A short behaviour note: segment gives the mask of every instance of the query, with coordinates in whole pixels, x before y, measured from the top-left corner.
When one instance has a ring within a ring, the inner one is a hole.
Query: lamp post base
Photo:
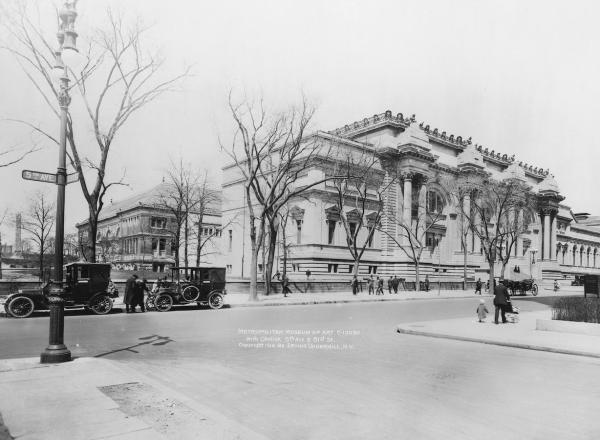
[[[68,362],[72,360],[71,353],[65,345],[61,344],[62,345],[50,345],[41,353],[40,358],[40,363],[59,363]]]
[[[64,301],[62,297],[63,291],[61,282],[54,282],[49,290],[48,300],[50,313],[49,326],[49,344],[45,350],[40,354],[40,363],[59,363],[71,361],[71,353],[65,345],[63,337],[64,333]]]

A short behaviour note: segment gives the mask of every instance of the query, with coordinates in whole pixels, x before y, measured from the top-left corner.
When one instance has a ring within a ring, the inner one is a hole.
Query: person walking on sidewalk
[[[357,295],[359,287],[359,282],[356,275],[354,275],[352,280],[351,283],[352,291],[353,295]]]
[[[372,275],[370,275],[368,279],[367,277],[368,293],[369,295],[374,294],[374,280]]]
[[[486,317],[489,312],[486,307],[485,304],[485,300],[481,299],[477,309],[476,311],[478,316],[479,322],[485,322]]]
[[[282,277],[281,278],[282,292],[285,298],[289,294],[291,294],[291,292],[289,288],[289,280],[287,274],[284,273]]]
[[[425,280],[425,290],[428,291],[429,291],[430,287],[430,282],[428,276],[429,275],[426,275]]]
[[[505,315],[506,309],[510,300],[510,296],[508,290],[504,284],[504,281],[500,281],[494,288],[495,323],[495,324],[499,324],[498,320],[499,312],[501,312],[502,322],[507,324],[507,320]]]
[[[394,283],[394,282],[392,277],[391,274],[387,281],[387,286],[389,295],[390,294],[392,294],[392,291]]]
[[[144,297],[144,293],[150,291],[147,285],[147,281],[144,277],[144,279],[137,279],[135,285],[134,292],[134,296],[131,305],[131,312],[135,312],[135,307],[140,306],[141,312],[145,312]]]
[[[136,281],[138,277],[137,274],[132,274],[127,280],[126,282],[124,296],[124,301],[126,308],[126,313],[131,313],[131,306],[133,302],[136,288]]]
[[[377,287],[376,294],[378,295],[382,295],[384,294],[383,289],[384,284],[383,279],[378,276],[377,279]]]
[[[475,294],[477,294],[481,295],[482,293],[481,294],[482,283],[481,278],[479,278],[476,283],[475,290]]]
[[[395,274],[393,280],[393,285],[394,293],[397,294],[398,292],[399,280]]]

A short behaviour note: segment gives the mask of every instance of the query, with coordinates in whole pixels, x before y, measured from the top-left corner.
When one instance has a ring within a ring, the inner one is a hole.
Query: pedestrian
[[[481,299],[476,311],[479,319],[479,322],[485,322],[486,316],[489,312],[486,307],[485,304],[485,300]]]
[[[370,276],[367,280],[368,289],[368,293],[369,295],[374,294],[374,280],[372,275],[370,275]]]
[[[134,273],[127,279],[125,287],[124,297],[124,301],[126,308],[126,313],[131,313],[131,305],[133,301],[135,293],[135,285],[138,278],[137,274]]]
[[[399,279],[394,274],[393,285],[394,293],[396,294],[398,293]]]
[[[392,292],[394,282],[392,276],[390,276],[387,281],[388,293],[391,294]]]
[[[479,278],[476,283],[475,290],[475,294],[477,294],[481,295],[482,293],[481,294],[482,283],[481,278]]]
[[[508,290],[504,284],[504,282],[500,282],[495,286],[494,291],[495,320],[495,324],[499,324],[498,319],[499,312],[501,311],[502,323],[508,323],[505,315],[506,309],[510,300],[510,296]]]
[[[560,290],[560,286],[558,280],[555,280],[554,283],[554,292],[558,292],[556,291]]]
[[[134,312],[136,307],[139,306],[141,312],[145,312],[144,295],[145,292],[149,292],[149,289],[147,285],[147,280],[138,278],[135,283],[134,296],[131,305],[131,311]]]
[[[429,280],[428,275],[426,275],[425,280],[425,290],[428,291],[429,291],[430,284]]]
[[[284,273],[282,277],[281,278],[282,292],[284,295],[284,297],[287,297],[288,294],[291,294],[291,292],[289,288],[289,280],[287,274]]]
[[[382,295],[384,294],[383,289],[384,282],[383,284],[383,278],[380,278],[378,275],[377,280],[377,287],[376,294],[378,295]]]
[[[357,295],[359,287],[359,283],[356,275],[354,275],[352,280],[351,283],[352,291],[353,295]]]

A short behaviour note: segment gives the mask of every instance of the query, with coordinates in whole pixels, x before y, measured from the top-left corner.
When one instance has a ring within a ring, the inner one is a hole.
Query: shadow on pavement
[[[161,346],[175,341],[167,336],[152,335],[138,338],[142,342],[122,348],[113,350],[93,356],[96,358],[107,356],[115,353],[124,352],[128,352],[138,354],[137,348],[148,345],[157,346]]]

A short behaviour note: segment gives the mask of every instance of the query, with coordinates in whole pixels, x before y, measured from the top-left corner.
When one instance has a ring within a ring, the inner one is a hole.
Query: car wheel
[[[531,289],[532,293],[533,296],[537,296],[538,292],[538,286],[535,284],[533,284]]]
[[[210,308],[215,309],[221,309],[224,304],[224,302],[222,294],[218,293],[214,293],[210,295],[208,303],[209,303]]]
[[[8,314],[16,318],[26,318],[30,316],[33,312],[35,308],[33,300],[31,298],[23,296],[19,296],[12,298],[6,309]]]
[[[96,314],[103,315],[107,314],[111,311],[113,306],[113,300],[106,295],[98,295],[91,300],[89,304],[89,308]]]
[[[197,300],[200,294],[199,290],[196,286],[190,285],[183,289],[182,294],[183,299],[188,302],[192,302]]]
[[[150,296],[146,298],[145,303],[146,310],[151,311],[156,309],[154,299],[156,297],[152,296]]]
[[[170,295],[164,294],[160,294],[162,295],[158,295],[154,302],[157,311],[161,312],[165,312],[170,310],[171,309],[173,304],[173,300]]]

